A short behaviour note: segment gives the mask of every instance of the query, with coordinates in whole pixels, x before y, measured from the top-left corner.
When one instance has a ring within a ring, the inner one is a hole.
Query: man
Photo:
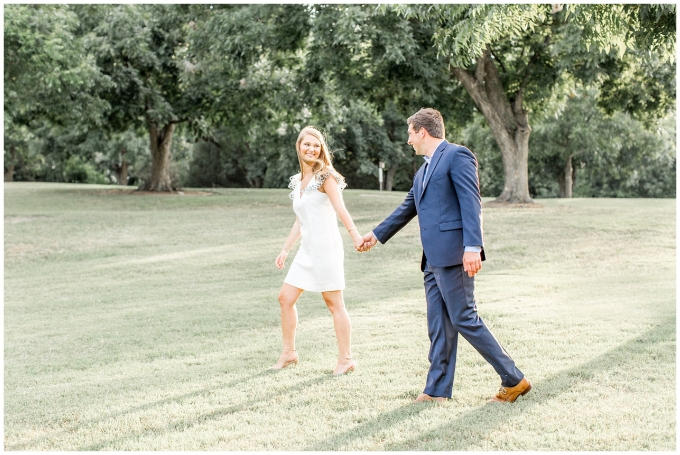
[[[480,270],[485,259],[483,247],[481,201],[475,156],[467,148],[446,142],[443,118],[437,110],[425,108],[408,118],[408,144],[426,160],[415,176],[413,185],[404,202],[371,232],[365,235],[360,251],[367,251],[378,242],[385,243],[418,214],[423,254],[421,264],[426,294],[428,333],[431,344],[429,354],[430,367],[425,388],[415,401],[443,401],[451,397],[454,378],[458,336],[459,333],[489,362],[501,377],[501,389],[490,401],[511,402],[530,391],[531,385],[478,315],[474,297],[474,275]]]

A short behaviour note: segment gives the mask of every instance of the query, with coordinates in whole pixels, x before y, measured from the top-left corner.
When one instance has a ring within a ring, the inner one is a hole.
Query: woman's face
[[[319,158],[321,150],[321,144],[319,140],[312,135],[308,134],[303,137],[303,138],[300,144],[300,151],[303,161],[310,163]]]

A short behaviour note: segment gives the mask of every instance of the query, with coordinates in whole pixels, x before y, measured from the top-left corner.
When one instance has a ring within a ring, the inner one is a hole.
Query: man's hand
[[[471,278],[482,268],[481,253],[472,252],[464,252],[463,263],[464,271],[466,271]]]
[[[359,249],[358,247],[358,251],[364,252],[368,251],[374,246],[375,246],[378,240],[377,239],[371,231],[363,236],[363,244]]]

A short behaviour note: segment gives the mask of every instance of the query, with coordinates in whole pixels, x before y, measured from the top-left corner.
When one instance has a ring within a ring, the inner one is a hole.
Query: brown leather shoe
[[[447,398],[445,397],[433,397],[423,393],[421,393],[415,400],[415,402],[427,402],[432,401],[443,402],[447,400]]]
[[[530,391],[532,387],[528,379],[525,376],[516,386],[508,388],[501,386],[498,393],[494,397],[489,400],[489,402],[496,402],[511,403],[515,401],[520,395],[524,395]]]

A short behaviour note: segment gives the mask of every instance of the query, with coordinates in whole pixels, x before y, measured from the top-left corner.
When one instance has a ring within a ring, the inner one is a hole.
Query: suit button
[[[427,229],[426,228],[422,228],[423,231]]]

